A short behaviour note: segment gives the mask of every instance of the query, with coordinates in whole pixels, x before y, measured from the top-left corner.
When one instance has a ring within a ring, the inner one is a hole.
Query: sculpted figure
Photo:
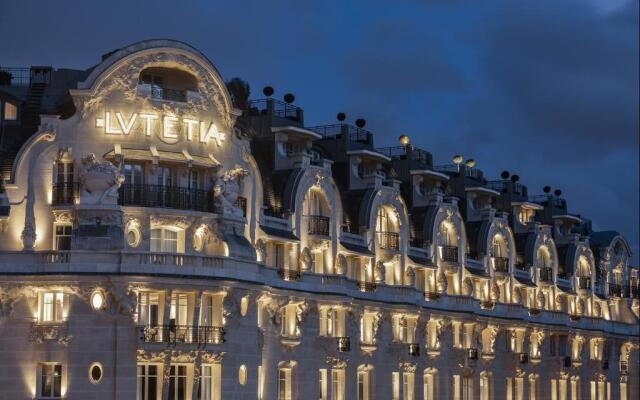
[[[94,154],[91,153],[81,160],[80,181],[80,202],[83,204],[96,204],[113,205],[117,204],[118,196],[118,190],[124,181],[124,177],[115,165],[107,161],[99,162]]]
[[[215,205],[219,213],[232,215],[242,217],[243,212],[237,204],[237,200],[239,195],[240,185],[243,178],[248,175],[248,171],[238,166],[225,172],[215,180],[213,192]]]

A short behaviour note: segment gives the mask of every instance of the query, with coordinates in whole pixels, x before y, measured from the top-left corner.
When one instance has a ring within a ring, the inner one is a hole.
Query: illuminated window
[[[473,384],[472,377],[470,376],[453,375],[453,400],[473,400]]]
[[[55,363],[43,363],[38,366],[39,371],[38,376],[39,381],[37,386],[38,388],[38,398],[49,399],[58,399],[62,398],[62,365]]]
[[[480,399],[483,400],[490,400],[490,394],[491,390],[490,385],[490,380],[491,378],[489,374],[483,371],[480,375]]]
[[[214,393],[215,389],[214,382],[213,365],[202,365],[201,370],[200,385],[198,393],[198,400],[214,400]]]
[[[188,317],[189,317],[188,306],[188,295],[184,293],[172,293],[171,297],[170,312],[170,323],[172,322],[178,326],[185,326],[189,324]]]
[[[159,366],[152,364],[137,364],[137,400],[157,400],[161,395],[161,391],[160,387],[162,381],[158,379],[159,375],[158,372]]]
[[[55,226],[54,245],[54,249],[58,251],[67,251],[71,249],[72,225],[68,224],[56,224]]]
[[[281,308],[281,332],[282,336],[292,338],[297,338],[300,334],[298,326],[297,314],[297,310],[298,304],[289,304]]]
[[[292,372],[290,368],[279,368],[278,373],[279,373],[278,388],[278,400],[292,400],[292,384],[291,380]]]
[[[399,372],[392,372],[392,400],[400,400],[400,376]]]
[[[533,374],[529,375],[529,400],[536,400],[537,398],[537,384],[538,378],[537,380],[537,375]]]
[[[319,372],[319,400],[328,400],[327,389],[327,369],[320,369]]]
[[[139,325],[150,326],[157,326],[159,323],[159,318],[160,296],[158,293],[148,292],[140,292],[138,295],[138,303],[137,322]]]
[[[403,400],[414,400],[415,380],[415,374],[412,372],[403,372]]]
[[[39,294],[39,308],[38,321],[41,323],[49,323],[62,322],[64,319],[65,293],[61,292],[44,292]]]
[[[393,315],[393,327],[394,341],[404,343],[410,344],[415,343],[415,334],[417,322],[417,319],[413,317],[409,317],[402,315]]]
[[[370,394],[373,393],[372,386],[371,366],[361,365],[358,367],[357,378],[357,400],[370,400]]]
[[[183,232],[179,232],[175,230],[164,228],[155,228],[151,230],[151,252],[178,253],[184,253],[184,243]]]
[[[17,120],[17,106],[9,102],[5,102],[4,105],[4,120],[9,121]]]
[[[453,347],[457,348],[461,348],[463,347],[462,340],[462,323],[455,320],[452,324],[453,346]]]
[[[191,397],[191,395],[187,396],[188,391],[187,380],[187,365],[170,365],[169,392],[169,400],[185,400]]]
[[[345,373],[344,369],[332,369],[331,374],[332,374],[331,395],[331,400],[344,400],[345,390]]]
[[[423,379],[423,384],[424,400],[435,400],[436,391],[435,387],[436,379],[435,371],[430,370],[424,372]]]
[[[221,295],[203,294],[201,299],[200,318],[200,326],[206,327],[217,326],[223,326],[223,309],[222,304],[223,300],[223,296]]]

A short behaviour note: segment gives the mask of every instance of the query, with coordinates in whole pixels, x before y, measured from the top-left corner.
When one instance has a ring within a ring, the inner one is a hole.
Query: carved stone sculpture
[[[116,166],[107,161],[99,162],[94,154],[91,153],[81,160],[80,183],[80,200],[81,204],[91,204],[116,205],[118,198],[118,190],[125,179]]]
[[[215,206],[219,213],[241,217],[243,212],[237,205],[237,200],[239,195],[240,185],[243,178],[248,175],[248,171],[237,165],[236,167],[225,172],[216,179],[213,190]]]
[[[335,266],[335,274],[339,275],[343,275],[346,273],[347,269],[347,260],[345,256],[341,254],[337,257],[337,258]]]
[[[538,307],[542,309],[543,308],[544,308],[546,303],[546,299],[544,293],[541,291],[539,291],[537,295],[537,299]]]
[[[405,284],[409,286],[413,286],[415,283],[415,271],[413,268],[409,267],[408,266],[405,270]]]
[[[299,257],[301,271],[308,271],[310,268],[312,264],[313,260],[311,252],[309,248],[305,247],[300,254],[300,259]]]
[[[447,279],[445,275],[441,270],[437,278],[437,287],[439,292],[442,293],[446,292],[448,284]]]
[[[385,278],[385,267],[383,263],[381,262],[377,262],[374,269],[374,278],[377,283],[379,283],[384,282]]]

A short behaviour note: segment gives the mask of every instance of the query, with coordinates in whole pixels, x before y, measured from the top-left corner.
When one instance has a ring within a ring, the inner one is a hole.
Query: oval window
[[[97,362],[94,362],[89,368],[89,378],[92,384],[99,384],[101,381],[103,377],[103,369],[101,364]]]
[[[247,379],[247,369],[245,365],[244,364],[240,366],[238,374],[238,380],[239,384],[243,386],[246,385]]]

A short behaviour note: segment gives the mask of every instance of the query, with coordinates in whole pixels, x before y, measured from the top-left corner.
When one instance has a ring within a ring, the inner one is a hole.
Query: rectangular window
[[[278,400],[292,400],[291,379],[291,369],[287,368],[279,368],[278,392]]]
[[[432,373],[425,373],[423,378],[424,380],[424,400],[435,400],[435,375]]]
[[[221,395],[221,389],[220,385],[221,379],[221,364],[210,364],[204,365],[201,366],[201,371],[200,384],[198,388],[198,400],[219,400]],[[187,396],[187,400],[191,397]]]
[[[536,400],[537,398],[537,378],[533,375],[529,377],[529,400]]]
[[[187,365],[171,365],[170,368],[169,391],[169,400],[187,400]]]
[[[72,225],[55,225],[54,249],[58,251],[66,251],[70,250],[71,245],[72,229]]]
[[[567,380],[565,379],[560,379],[558,383],[558,399],[561,400],[567,400]]]
[[[463,378],[462,393],[462,400],[473,400],[473,383],[472,376],[464,376]]]
[[[64,312],[65,294],[62,292],[44,292],[39,294],[39,323],[51,323],[62,322],[64,319]]]
[[[571,400],[579,400],[580,398],[579,385],[579,381],[574,379],[572,379],[571,382]]]
[[[137,321],[139,325],[154,326],[159,325],[159,313],[160,297],[158,293],[146,292],[140,292],[138,295],[138,319]]]
[[[625,382],[620,382],[620,400],[626,400],[628,399],[627,390],[627,383]]]
[[[319,400],[328,400],[327,389],[327,369],[320,369],[319,372]]]
[[[453,347],[458,348],[462,348],[461,332],[462,328],[462,324],[459,322],[453,322],[452,330],[453,338]]]
[[[171,297],[170,320],[170,324],[172,320],[174,324],[180,326],[184,326],[189,324],[188,319],[188,295],[184,293],[172,293]]]
[[[148,364],[139,364],[137,367],[137,400],[157,400],[161,391],[159,387],[160,381],[158,378],[158,365]]]
[[[392,400],[400,400],[400,376],[399,372],[392,372]]]
[[[414,400],[415,378],[414,373],[408,372],[403,372],[403,400]]]
[[[357,400],[370,400],[369,392],[370,394],[370,380],[369,371],[365,370],[359,370],[357,374]]]
[[[480,376],[480,399],[483,400],[489,400],[490,398],[490,376],[485,374],[484,374]]]
[[[45,399],[59,399],[62,395],[61,391],[62,383],[62,364],[44,363],[39,365],[39,374],[38,397]]]
[[[552,379],[551,382],[551,400],[558,400],[558,395],[557,397],[558,391],[558,382],[556,379]]]
[[[177,231],[161,228],[151,229],[151,252],[180,253],[184,253],[184,245],[179,241],[180,237]]]
[[[515,378],[515,400],[524,400],[524,379],[522,378]]]
[[[345,373],[344,369],[332,369],[332,382],[331,389],[332,397],[331,395],[332,400],[344,400],[345,384]]]
[[[9,102],[5,102],[4,105],[4,120],[7,121],[12,121],[17,120],[17,106]]]

